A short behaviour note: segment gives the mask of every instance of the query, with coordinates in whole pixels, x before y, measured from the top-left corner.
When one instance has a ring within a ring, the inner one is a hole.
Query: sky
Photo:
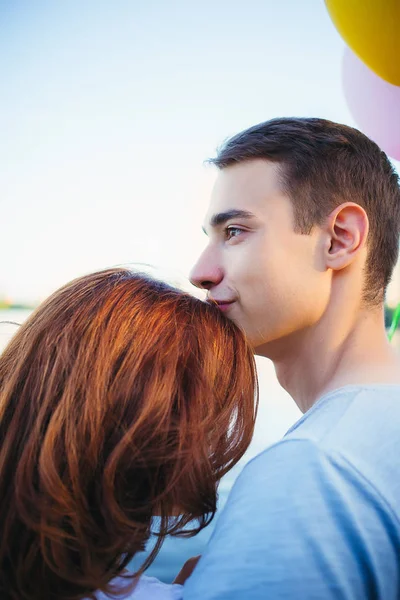
[[[278,116],[318,116],[356,126],[345,104],[341,81],[341,63],[345,46],[332,23],[322,0],[233,0],[173,1],[95,0],[44,1],[0,0],[0,293],[16,301],[36,302],[70,279],[90,271],[119,264],[150,263],[173,277],[185,277],[206,243],[201,227],[215,174],[213,169],[202,164],[227,137],[253,124]]]

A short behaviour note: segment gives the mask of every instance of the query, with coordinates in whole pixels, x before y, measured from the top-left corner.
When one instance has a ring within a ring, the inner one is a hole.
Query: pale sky
[[[215,172],[202,164],[225,138],[249,125],[278,116],[319,116],[356,126],[347,108],[341,86],[341,67],[344,45],[329,18],[323,0],[205,0],[201,2],[153,0],[40,1],[0,0],[0,257],[0,292],[16,300],[36,301],[75,276],[114,264],[148,262],[184,277],[207,241],[200,230]]]

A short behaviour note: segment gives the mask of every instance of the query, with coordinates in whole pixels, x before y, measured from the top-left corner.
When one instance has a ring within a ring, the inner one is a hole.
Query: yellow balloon
[[[343,39],[358,57],[373,71],[379,76],[394,85],[400,86],[400,0],[325,0],[328,10],[333,22]]]

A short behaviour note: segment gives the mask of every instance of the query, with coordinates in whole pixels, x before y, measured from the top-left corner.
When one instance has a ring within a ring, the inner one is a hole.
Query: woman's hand
[[[183,585],[185,582],[191,575],[198,562],[202,555],[198,555],[187,560],[178,574],[173,582],[174,583]]]

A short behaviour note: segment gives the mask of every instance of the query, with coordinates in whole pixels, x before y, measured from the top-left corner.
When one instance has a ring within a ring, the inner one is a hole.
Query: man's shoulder
[[[284,439],[311,440],[321,451],[330,456],[341,456],[351,465],[362,472],[366,471],[372,476],[375,470],[382,472],[398,471],[399,465],[396,456],[400,456],[400,385],[368,385],[364,386],[346,386],[321,398],[286,435]]]
[[[340,589],[346,598],[367,598],[366,585],[381,590],[380,597],[392,598],[391,588],[398,580],[398,549],[400,542],[400,488],[397,483],[398,477],[388,477],[385,466],[392,463],[398,473],[400,453],[386,457],[384,466],[375,463],[372,469],[362,461],[362,445],[340,447],[339,439],[346,439],[340,428],[349,428],[349,438],[356,420],[345,416],[353,403],[342,398],[341,410],[325,412],[324,421],[330,418],[331,428],[322,426],[316,413],[323,409],[322,404],[314,410],[315,428],[309,426],[307,434],[302,427],[311,415],[305,416],[288,435],[259,454],[248,463],[237,480],[219,519],[208,548],[184,591],[184,599],[215,599],[283,597],[335,598]],[[375,440],[369,440],[367,435],[365,441],[369,457],[373,455]],[[364,405],[367,420],[374,414]]]
[[[397,505],[400,501],[400,481],[398,475],[400,468],[400,386],[368,386],[362,387],[348,386],[329,395],[311,409],[299,421],[281,440],[267,448],[247,464],[242,474],[242,484],[246,485],[246,481],[267,481],[268,477],[273,478],[275,482],[297,477],[297,473],[305,474],[313,471],[322,480],[327,481],[336,477],[352,481],[354,485],[373,490],[391,505]]]

